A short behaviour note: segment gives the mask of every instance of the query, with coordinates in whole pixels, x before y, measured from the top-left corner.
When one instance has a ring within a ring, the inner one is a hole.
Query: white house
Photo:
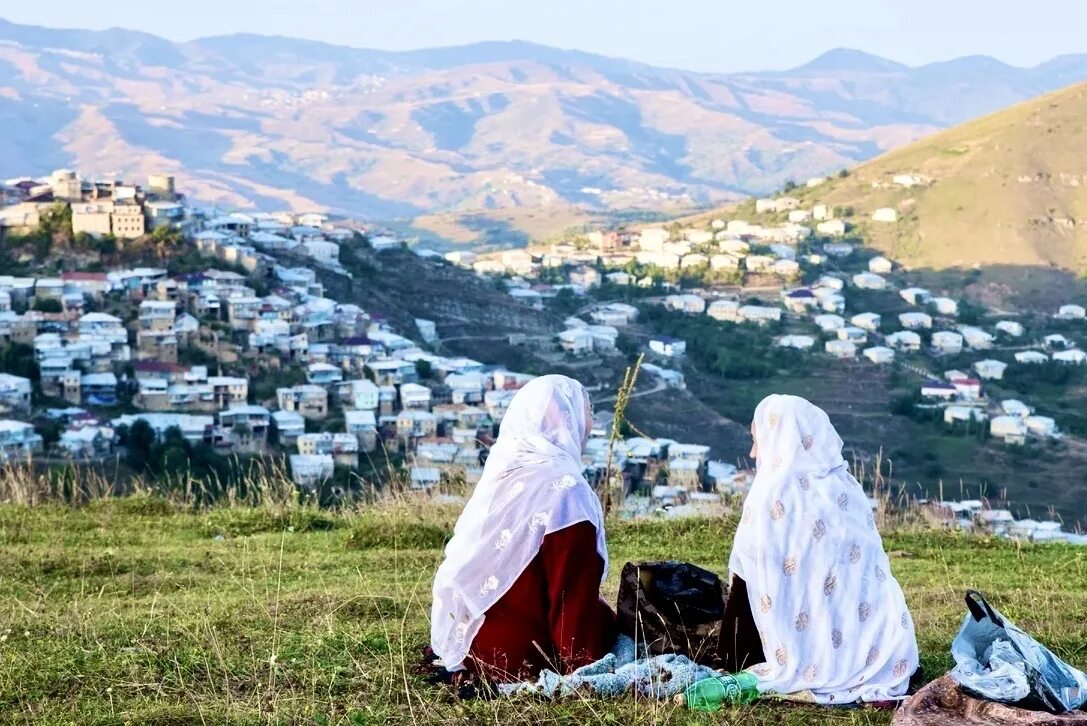
[[[1000,361],[989,359],[975,362],[973,366],[979,377],[986,380],[1002,380],[1007,366],[1007,364]]]
[[[788,259],[778,259],[772,266],[773,273],[783,277],[790,278],[797,276],[800,272],[800,264],[794,260]]]
[[[905,351],[919,351],[921,348],[921,338],[917,333],[907,330],[891,333],[884,338],[887,345],[898,350]]]
[[[0,373],[0,411],[18,411],[27,413],[31,410],[32,388],[32,383],[29,379],[5,373]]]
[[[741,262],[741,258],[730,254],[718,254],[711,256],[709,262],[711,270],[739,270]]]
[[[810,336],[804,335],[786,335],[778,339],[776,344],[780,347],[794,348],[800,350],[807,350],[814,346],[815,339]]]
[[[1043,364],[1049,362],[1049,356],[1039,351],[1029,350],[1025,351],[1017,352],[1014,357],[1017,362],[1023,364]]]
[[[1052,356],[1053,360],[1061,363],[1077,365],[1081,365],[1087,362],[1087,352],[1077,349],[1054,352]]]
[[[737,322],[740,320],[739,311],[740,306],[739,301],[723,299],[712,302],[708,307],[706,312],[708,316],[717,320],[725,322]]]
[[[825,352],[836,358],[843,359],[852,359],[856,357],[857,347],[855,343],[845,340],[830,340],[825,343]]]
[[[431,391],[428,387],[415,383],[402,383],[399,390],[402,409],[414,409],[429,410],[431,401]]]
[[[895,357],[895,352],[892,348],[880,346],[874,346],[863,351],[863,355],[869,359],[873,363],[878,365],[892,363]]]
[[[692,253],[686,254],[681,258],[681,269],[689,269],[709,264],[709,258],[705,255],[698,253]]]
[[[789,211],[788,218],[788,222],[799,223],[807,222],[811,217],[811,213],[809,210],[799,209]]]
[[[884,207],[875,210],[872,215],[872,221],[884,223],[893,223],[898,221],[898,215],[895,209],[888,207]]]
[[[962,326],[958,329],[962,335],[966,345],[972,349],[977,350],[985,350],[991,348],[994,340],[994,336],[979,328],[970,326]]]
[[[1037,436],[1045,438],[1058,436],[1058,428],[1054,419],[1050,417],[1036,415],[1032,415],[1023,420],[1028,432]]]
[[[665,306],[672,310],[679,311],[691,314],[700,314],[704,312],[706,308],[706,301],[698,295],[694,294],[680,294],[678,295],[670,295],[665,298]]]
[[[881,317],[878,313],[864,312],[853,316],[850,320],[852,325],[870,332],[878,332],[881,324]]]
[[[620,326],[629,324],[636,321],[638,316],[638,311],[636,307],[623,303],[615,302],[602,307],[595,311],[591,315],[596,323],[600,324]]]
[[[1064,349],[1072,347],[1072,342],[1067,338],[1060,334],[1051,334],[1044,337],[1043,341],[1046,346],[1051,349]]]
[[[271,420],[275,423],[278,436],[281,443],[288,446],[293,445],[299,436],[305,433],[305,418],[296,412],[288,411],[273,411],[270,416]]]
[[[998,321],[995,326],[995,330],[1000,333],[1003,333],[1011,337],[1021,337],[1024,333],[1024,328],[1021,323],[1014,321]]]
[[[826,255],[837,258],[844,258],[850,256],[854,250],[853,244],[838,242],[828,243],[823,245],[823,250]]]
[[[950,425],[957,422],[978,421],[983,421],[987,420],[988,416],[984,411],[978,408],[968,406],[952,405],[944,408],[944,421]]]
[[[825,333],[829,333],[837,331],[845,326],[845,321],[841,316],[834,314],[821,314],[814,317],[813,321],[820,330]]]
[[[1001,402],[1000,406],[1005,415],[1012,416],[1020,418],[1024,418],[1028,416],[1032,413],[1032,409],[1020,400],[1014,399],[1006,399]]]
[[[877,256],[870,259],[868,263],[868,268],[870,272],[882,275],[889,274],[892,272],[893,266],[892,262],[887,258],[883,256]]]
[[[886,279],[877,274],[869,272],[863,272],[854,275],[852,279],[855,286],[861,289],[878,290],[882,290],[886,288]]]
[[[852,326],[846,326],[836,331],[839,340],[851,342],[855,344],[862,344],[866,343],[868,339],[867,332],[863,329]]]
[[[738,308],[738,313],[741,320],[745,322],[751,322],[760,325],[765,325],[774,322],[780,321],[782,312],[780,308],[754,305],[745,305]]]
[[[312,491],[316,489],[334,474],[334,461],[331,454],[292,454],[289,458],[292,478],[296,485]]]
[[[310,238],[303,242],[302,246],[305,250],[307,255],[319,262],[331,264],[339,262],[339,253],[340,249],[338,244],[334,242],[322,239],[314,239]]]
[[[618,334],[617,328],[609,325],[589,325],[587,330],[592,337],[593,350],[597,352],[604,353],[615,351]]]
[[[41,435],[36,433],[33,426],[21,421],[6,419],[0,421],[0,462],[14,460],[28,459],[35,453],[40,452],[43,447],[43,439]]]
[[[834,219],[834,209],[829,205],[824,203],[820,203],[813,206],[812,217],[815,221],[822,221]]]
[[[657,251],[661,250],[664,243],[670,239],[670,233],[666,230],[662,228],[648,228],[641,231],[639,235],[638,242],[640,249],[650,251]]]
[[[1026,440],[1027,430],[1026,426],[1023,420],[1019,418],[1008,416],[997,416],[992,419],[990,423],[990,434],[995,438],[1003,440],[1006,444],[1017,445],[1025,444]]]
[[[650,339],[649,346],[650,350],[660,355],[668,357],[679,357],[684,355],[686,350],[686,344],[683,340],[666,336],[655,336]]]
[[[961,352],[963,347],[963,337],[958,333],[950,331],[938,331],[932,335],[932,348],[937,352],[947,354],[957,354]]]
[[[343,369],[337,366],[326,363],[317,362],[309,365],[306,372],[307,382],[311,384],[320,385],[335,385],[343,380]]]
[[[816,230],[821,234],[831,236],[841,236],[845,234],[847,230],[847,226],[844,221],[837,219],[830,219],[816,224]]]
[[[965,401],[975,401],[980,400],[982,391],[981,383],[978,379],[969,378],[964,375],[957,375],[955,376],[948,376],[948,380],[956,389],[959,398]]]
[[[770,270],[774,263],[774,259],[765,255],[751,255],[745,258],[745,263],[746,269],[752,272],[761,272]]]
[[[900,291],[900,296],[907,302],[914,305],[926,305],[931,298],[931,293],[925,289],[917,287],[909,287]]]
[[[1062,319],[1084,319],[1087,315],[1087,310],[1082,306],[1074,304],[1061,305],[1055,317]]]
[[[725,238],[720,240],[718,245],[721,251],[730,255],[741,258],[750,253],[750,244],[740,239]]]
[[[948,401],[957,397],[958,392],[955,386],[951,383],[937,380],[930,380],[923,384],[921,388],[921,396],[926,399],[938,399]]]
[[[816,306],[819,301],[815,294],[810,289],[804,288],[787,291],[783,291],[782,296],[783,305],[790,311],[799,314],[803,314],[807,312],[809,308]]]
[[[829,293],[824,295],[819,296],[820,301],[819,306],[824,312],[839,314],[844,312],[845,306],[845,299],[843,295],[836,293]]]
[[[557,336],[561,347],[564,351],[573,355],[583,355],[592,352],[593,348],[593,337],[587,328],[573,328],[560,332]]]
[[[845,286],[845,282],[841,278],[825,274],[819,277],[815,284],[816,287],[823,288],[834,291],[842,291]]]
[[[942,315],[953,317],[958,315],[958,302],[952,299],[945,297],[937,297],[930,300],[931,304],[934,305],[938,313]]]

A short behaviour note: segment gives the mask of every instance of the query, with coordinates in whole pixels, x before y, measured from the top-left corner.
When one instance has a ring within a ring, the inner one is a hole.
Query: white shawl
[[[502,422],[498,439],[491,450],[483,473],[457,523],[434,581],[431,623],[431,646],[449,670],[459,670],[488,611],[508,590],[537,555],[545,536],[583,521],[591,522],[597,531],[597,551],[608,569],[602,510],[599,499],[582,475],[581,453],[591,424],[586,417],[587,394],[579,382],[564,376],[550,375],[531,380],[514,396]]]
[[[914,626],[900,586],[892,575],[867,497],[850,472],[841,454],[842,443],[824,411],[800,397],[772,395],[759,404],[754,417],[758,467],[735,538],[728,568],[747,583],[752,612],[762,639],[766,662],[750,669],[759,677],[759,691],[801,695],[823,704],[897,699],[903,696],[919,661]]]

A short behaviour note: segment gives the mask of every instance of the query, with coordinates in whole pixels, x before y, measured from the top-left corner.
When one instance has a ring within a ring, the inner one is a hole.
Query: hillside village
[[[790,351],[790,360],[803,367],[805,359],[828,365],[858,362],[896,368],[903,383],[888,413],[942,424],[944,434],[999,442],[1010,447],[1081,446],[1084,419],[1070,416],[1068,438],[1058,415],[1049,410],[1054,388],[1072,387],[1084,378],[1087,311],[1071,300],[1044,314],[1001,314],[954,295],[937,293],[913,284],[910,271],[865,247],[839,209],[817,201],[804,206],[799,198],[787,194],[754,201],[731,216],[636,230],[595,231],[571,242],[479,256],[459,251],[446,255],[451,261],[503,279],[514,300],[542,307],[572,292],[590,302],[567,320],[556,341],[571,358],[614,349],[621,336],[640,335],[639,348],[653,361],[645,367],[665,386],[684,387],[684,366],[692,364],[688,350],[705,343],[633,328],[650,305],[684,316],[705,317],[737,327],[713,329],[725,341],[739,330],[755,331],[766,347]],[[960,523],[977,520],[979,503],[946,502],[937,518]],[[924,176],[905,173],[895,175],[884,183],[907,189],[932,183]],[[899,219],[895,208],[878,208],[869,215],[872,223],[894,226]],[[1014,519],[1009,511],[982,514],[981,519],[1001,530]],[[1047,382],[1046,396],[1010,395],[1036,381]],[[1050,524],[1039,524],[1038,538],[1066,536]],[[817,199],[822,177],[806,183],[806,197]],[[1030,529],[1032,518],[1016,530]]]
[[[412,330],[399,330],[357,305],[328,297],[318,271],[352,277],[343,261],[404,246],[400,239],[320,215],[226,213],[189,204],[168,175],[153,176],[147,186],[87,180],[62,170],[44,181],[17,179],[6,182],[1,216],[6,249],[13,249],[70,209],[72,235],[124,245],[168,231],[189,272],[150,266],[0,276],[0,334],[6,347],[0,399],[8,417],[0,425],[4,460],[96,463],[123,458],[159,475],[174,457],[267,457],[283,453],[298,487],[333,498],[347,496],[392,461],[414,488],[427,489],[449,479],[475,480],[509,399],[532,375],[432,351],[441,338],[435,321],[415,318]],[[819,203],[808,209],[787,195],[755,202],[748,219],[718,217],[699,224],[594,232],[565,244],[480,255],[460,250],[443,255],[416,246],[414,254],[434,265],[455,264],[498,279],[515,303],[532,308],[567,304],[566,324],[549,345],[572,366],[589,355],[613,360],[645,352],[643,394],[684,387],[688,348],[703,342],[661,333],[653,311],[756,330],[763,346],[833,361],[863,360],[874,366],[899,366],[914,379],[906,415],[937,416],[958,434],[991,436],[1014,446],[1063,438],[1060,423],[1028,401],[989,394],[1010,368],[1082,367],[1085,356],[1077,342],[1085,310],[1072,302],[1053,312],[1053,329],[1008,318],[985,327],[962,320],[959,300],[915,287],[897,264],[862,247],[834,208]],[[621,477],[626,514],[687,514],[719,506],[722,495],[743,492],[751,474],[744,467],[711,458],[708,445],[631,434],[611,451],[609,414],[601,413],[586,452],[586,472],[597,484],[606,481],[609,452]],[[1024,532],[1009,512],[968,502],[933,503],[933,518],[960,526],[973,522],[1001,532]],[[1076,539],[1070,532],[1039,522],[1038,537]],[[40,264],[24,251],[18,264]]]
[[[411,330],[400,330],[356,304],[328,296],[318,271],[352,277],[342,262],[403,247],[401,240],[319,215],[225,213],[188,203],[167,174],[150,178],[147,188],[119,181],[90,181],[60,170],[46,180],[16,179],[5,182],[0,241],[27,274],[0,276],[0,333],[5,371],[0,377],[0,456],[5,463],[105,465],[123,461],[137,473],[166,477],[189,465],[219,476],[240,459],[283,456],[299,488],[334,501],[387,478],[388,469],[399,469],[411,488],[426,490],[452,480],[475,481],[511,397],[533,376],[464,357],[435,354],[440,335],[435,321],[415,318]],[[586,474],[602,485],[610,459],[630,515],[658,511],[678,515],[717,505],[722,493],[740,490],[749,476],[732,465],[708,460],[711,447],[632,435],[610,452],[610,414],[601,412],[586,451]],[[38,259],[31,252],[43,229],[70,214],[72,236],[99,245],[136,248],[155,236],[173,246],[162,265],[56,271],[60,260]],[[182,263],[187,272],[173,273],[168,268]]]

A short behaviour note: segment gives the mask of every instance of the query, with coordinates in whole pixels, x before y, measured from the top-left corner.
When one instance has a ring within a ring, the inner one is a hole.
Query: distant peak
[[[921,70],[949,72],[990,72],[1006,70],[1012,67],[991,56],[975,54],[956,58],[950,60],[931,63],[921,67]]]
[[[907,70],[907,66],[860,50],[847,48],[836,48],[826,52],[809,62],[793,70],[796,71],[844,71],[885,72]]]

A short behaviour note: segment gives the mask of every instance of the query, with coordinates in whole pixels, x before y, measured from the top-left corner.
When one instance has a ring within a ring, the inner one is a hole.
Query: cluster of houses
[[[85,179],[70,170],[62,169],[53,172],[47,179],[42,180],[26,177],[7,179],[0,187],[0,228],[11,234],[27,234],[36,231],[44,218],[59,204],[70,208],[73,234],[98,238],[111,236],[119,240],[136,239],[164,224],[178,226],[184,223],[186,212],[183,196],[176,193],[174,177],[168,174],[150,174],[146,187],[115,178]]]
[[[335,465],[358,467],[360,455],[374,450],[381,441],[392,442],[423,464],[412,468],[413,481],[426,481],[455,464],[479,465],[480,442],[486,442],[511,396],[530,377],[501,370],[488,370],[478,361],[433,355],[355,305],[327,298],[312,268],[271,266],[274,289],[259,297],[244,274],[210,268],[199,273],[171,276],[163,269],[141,268],[66,275],[59,278],[0,278],[8,305],[0,314],[0,342],[30,346],[39,370],[40,394],[48,400],[63,399],[67,406],[42,413],[65,425],[54,455],[89,460],[110,453],[118,429],[143,419],[160,437],[176,427],[185,439],[225,453],[260,453],[268,450],[273,429],[279,446],[292,450],[292,472],[300,485],[313,486],[332,474]],[[2,449],[7,459],[41,453],[43,441],[30,423],[13,419],[4,421]],[[33,383],[28,379],[4,373],[0,381],[0,402],[6,415],[33,415]],[[247,371],[261,370],[270,375],[289,367],[301,372],[305,382],[276,389],[274,401],[254,401]],[[66,303],[61,312],[43,313],[33,308],[39,295],[59,295]],[[219,370],[186,362],[185,350],[195,346],[214,359]],[[333,416],[343,418],[343,431],[312,431]],[[420,337],[434,337],[433,321],[418,320]],[[421,382],[418,371],[423,360],[432,379]],[[126,407],[132,411],[109,419],[108,415]],[[239,372],[224,375],[223,366]]]
[[[944,501],[936,500],[924,500],[918,503],[924,516],[934,526],[980,532],[1007,539],[1035,542],[1056,542],[1087,546],[1087,534],[1065,531],[1061,522],[1050,520],[1039,520],[1031,518],[1019,519],[1009,510],[993,508],[981,500]]]
[[[565,288],[580,294],[604,282],[622,286],[633,285],[652,287],[657,283],[652,275],[635,276],[623,269],[634,263],[666,273],[697,272],[719,274],[726,277],[740,277],[746,274],[766,275],[792,281],[801,274],[801,265],[796,255],[796,244],[812,235],[812,227],[791,223],[780,227],[714,219],[708,230],[692,229],[676,232],[661,228],[649,228],[638,232],[616,231],[596,231],[588,234],[583,244],[562,243],[501,251],[484,255],[462,250],[446,253],[446,260],[485,275],[512,275],[507,282],[511,296],[521,302],[538,307]],[[549,284],[538,281],[546,272],[563,269],[564,282]],[[598,268],[601,264],[610,271],[602,274]]]
[[[51,460],[100,461],[115,454],[124,431],[143,421],[161,441],[172,434],[225,454],[287,453],[295,483],[314,490],[341,468],[359,468],[361,458],[383,446],[404,452],[411,487],[427,489],[454,475],[473,482],[511,398],[532,376],[427,350],[438,338],[434,321],[416,320],[411,336],[402,334],[358,306],[328,297],[314,267],[339,270],[338,249],[355,234],[332,225],[321,215],[211,213],[187,207],[168,185],[183,212],[171,217],[182,234],[210,264],[199,272],[173,275],[160,268],[139,267],[44,276],[0,276],[0,345],[22,344],[32,351],[39,380],[0,373],[0,461],[21,461],[44,456]],[[612,456],[628,493],[647,481],[669,478],[670,487],[710,501],[716,486],[738,488],[735,467],[708,460],[709,448],[663,440],[632,439],[618,444]],[[618,327],[635,320],[637,309],[617,303],[594,312],[592,325],[579,320],[562,343],[573,352],[614,350]],[[608,430],[595,427],[585,456],[586,474],[598,482],[607,474]],[[288,375],[294,380],[275,389],[273,398],[257,400],[252,377]],[[682,387],[682,373],[650,364],[646,369],[671,386]],[[40,433],[44,421],[60,429],[59,438],[48,446]],[[399,247],[398,239],[370,237],[374,250]],[[44,191],[16,181],[35,203],[45,204]],[[89,186],[72,175],[72,189]]]

